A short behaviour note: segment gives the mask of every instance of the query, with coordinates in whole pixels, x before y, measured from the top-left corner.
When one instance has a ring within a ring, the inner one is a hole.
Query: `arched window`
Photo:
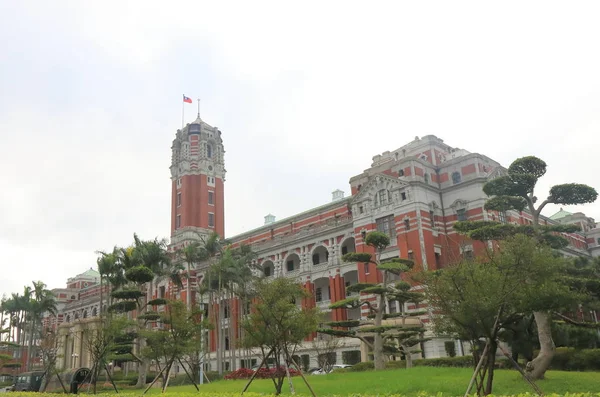
[[[452,173],[452,178],[453,184],[457,184],[461,182],[461,175],[458,171]]]
[[[209,144],[207,144],[207,156],[208,158],[212,158],[213,153],[212,148],[213,147]]]
[[[92,310],[92,316],[95,317],[97,316],[97,309],[94,307]]]

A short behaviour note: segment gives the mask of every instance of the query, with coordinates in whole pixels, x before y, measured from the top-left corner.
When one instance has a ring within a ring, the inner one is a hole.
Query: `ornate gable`
[[[376,207],[381,208],[391,206],[398,202],[402,201],[401,194],[404,193],[407,198],[408,192],[403,192],[408,186],[408,184],[394,177],[383,174],[372,175],[369,180],[354,197],[351,202],[354,214],[358,215],[369,212]],[[381,196],[383,192],[383,198]]]

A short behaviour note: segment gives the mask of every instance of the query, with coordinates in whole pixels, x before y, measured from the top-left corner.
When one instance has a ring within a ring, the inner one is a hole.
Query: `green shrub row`
[[[551,365],[551,369],[555,370],[572,371],[600,371],[600,349],[587,349],[557,348],[556,352]],[[413,366],[443,367],[470,368],[474,366],[472,356],[468,356],[448,357],[413,360]],[[343,372],[365,371],[374,369],[374,365],[372,361],[358,363]],[[513,367],[510,361],[504,358],[498,358],[496,362],[497,368],[504,369],[512,369]],[[386,363],[386,368],[405,368],[406,361],[390,361]]]
[[[176,392],[174,393],[166,393],[181,397],[239,397],[239,392],[212,393],[196,392]],[[570,393],[562,395],[558,394],[549,394],[545,397],[598,397],[599,393],[591,393]],[[273,395],[269,395],[253,392],[246,392],[243,396],[250,397],[276,397]],[[9,395],[12,397],[31,397],[32,393],[28,392],[13,392]],[[48,393],[35,393],[36,397],[56,397],[56,394]],[[114,397],[114,393],[98,393],[96,397]],[[363,394],[352,394],[351,397],[375,397],[375,395]],[[510,396],[511,397],[532,397],[532,394],[528,393],[519,394]],[[437,397],[437,394],[429,394],[423,393],[418,395],[421,397]],[[404,397],[402,394],[390,394],[386,397]],[[496,395],[495,397],[510,397],[506,396]]]
[[[551,364],[551,369],[569,371],[596,371],[600,370],[600,349],[584,349],[562,348],[557,348]]]
[[[459,357],[449,357],[429,359],[421,359],[413,360],[413,365],[416,366],[443,367],[464,367],[468,368],[473,367],[473,358],[470,356],[461,356]],[[370,370],[374,369],[374,363],[371,361],[356,363],[355,365],[347,369],[347,371],[358,372]],[[386,368],[391,369],[402,368],[406,368],[406,361],[390,361],[386,362]]]

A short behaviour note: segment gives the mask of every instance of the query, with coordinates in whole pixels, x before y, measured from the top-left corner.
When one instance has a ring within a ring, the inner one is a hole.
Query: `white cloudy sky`
[[[396,148],[418,136],[434,133],[450,145],[485,154],[505,164],[519,156],[533,154],[546,159],[551,168],[540,186],[540,196],[553,183],[576,181],[600,187],[598,164],[600,113],[599,3],[595,2],[446,2],[386,2],[318,1],[291,2],[151,1],[0,1],[0,252],[0,294],[21,291],[24,284],[40,278],[51,287],[61,287],[67,278],[95,265],[95,250],[129,244],[135,231],[143,238],[169,237],[170,144],[181,121],[181,96],[202,97],[202,118],[222,129],[226,150],[226,231],[228,236],[261,225],[267,212],[283,217],[329,201],[331,191],[339,187],[348,192],[348,179],[368,167],[373,155]],[[600,219],[600,203],[580,207],[589,215]],[[186,122],[195,119],[195,105],[186,105]]]

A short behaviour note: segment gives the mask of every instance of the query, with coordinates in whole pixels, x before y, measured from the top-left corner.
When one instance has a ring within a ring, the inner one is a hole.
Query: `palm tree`
[[[233,249],[228,247],[221,254],[218,261],[210,265],[204,287],[214,298],[209,299],[213,308],[218,304],[218,314],[213,312],[212,322],[217,325],[217,360],[218,370],[222,372],[222,362],[225,358],[225,337],[223,327],[218,323],[225,318],[225,313],[233,314],[232,303],[237,297],[245,307],[247,295],[246,290],[252,276],[251,265],[256,256],[248,246]],[[236,335],[233,318],[228,329],[230,369],[235,371],[236,361]]]
[[[33,281],[33,288],[29,304],[29,311],[28,315],[29,331],[28,354],[26,360],[26,366],[27,370],[31,370],[31,362],[33,358],[35,350],[34,347],[34,336],[43,334],[42,323],[44,314],[56,315],[57,309],[57,304],[56,299],[52,292],[46,288],[46,284],[40,281]]]
[[[201,249],[202,247],[201,242],[192,242],[176,252],[176,257],[181,261],[185,262],[186,266],[187,275],[188,279],[186,291],[186,295],[187,311],[191,310],[191,287],[190,276],[191,268],[195,268],[196,264],[203,258],[203,254],[207,251]]]

